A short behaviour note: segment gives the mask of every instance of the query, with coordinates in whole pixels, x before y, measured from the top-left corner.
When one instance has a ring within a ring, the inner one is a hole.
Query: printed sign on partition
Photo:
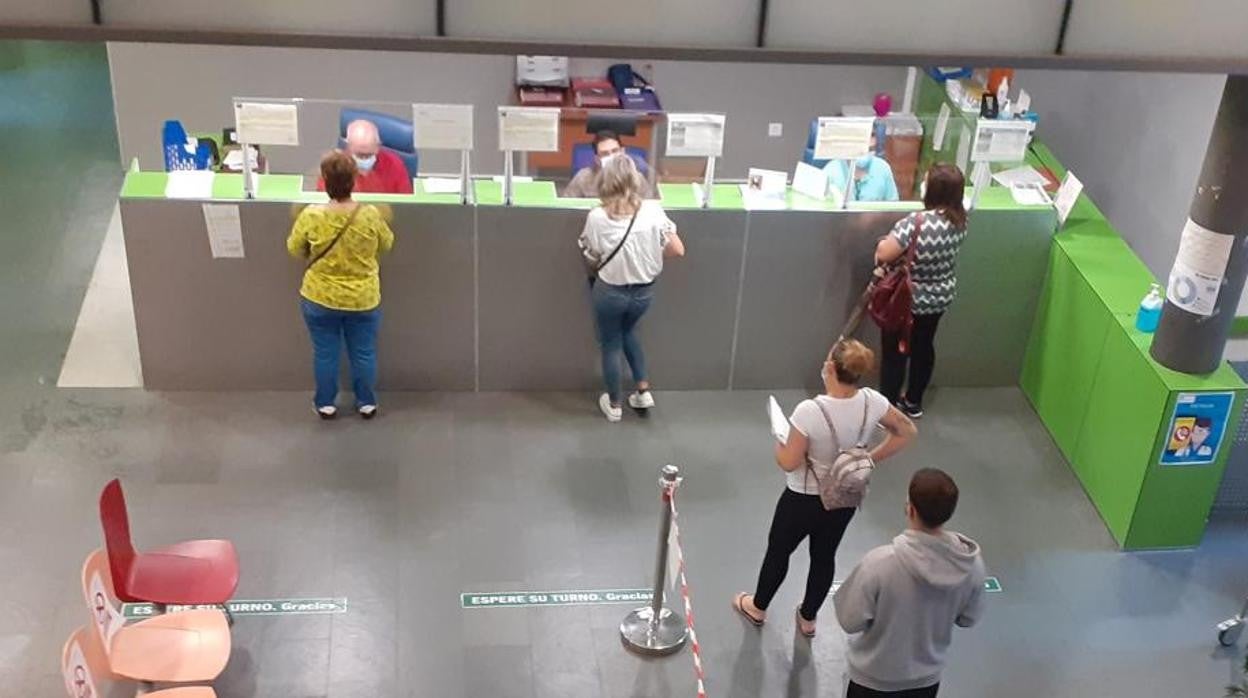
[[[667,114],[667,130],[666,155],[677,157],[720,157],[723,151],[725,116],[720,114],[674,114]]]
[[[419,149],[472,150],[474,135],[474,105],[448,104],[413,104],[414,146]]]
[[[870,153],[870,139],[874,129],[875,118],[867,117],[819,117],[818,121],[814,157],[821,160],[849,160],[859,158]]]
[[[1035,125],[1032,121],[1003,121],[981,118],[977,123],[975,139],[969,159],[973,162],[1019,162],[1025,160],[1027,151]]]
[[[299,146],[298,107],[297,103],[237,102],[234,104],[237,135],[239,142],[251,145],[272,145]]]
[[[499,106],[498,110],[499,122],[499,146],[501,151],[534,152],[554,152],[559,150],[559,121],[561,112],[560,108]]]
[[[1212,464],[1216,461],[1222,443],[1226,438],[1227,426],[1235,395],[1230,392],[1212,393],[1180,393],[1177,397],[1166,442],[1160,460],[1161,465],[1184,466]]]
[[[1205,228],[1189,218],[1181,236],[1180,246],[1169,279],[1167,298],[1171,303],[1191,313],[1203,316],[1212,316],[1217,301],[1234,242],[1234,236],[1220,234]]]

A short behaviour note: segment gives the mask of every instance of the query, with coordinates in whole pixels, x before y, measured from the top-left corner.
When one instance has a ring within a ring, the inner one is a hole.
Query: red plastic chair
[[[119,480],[114,479],[105,486],[100,498],[100,514],[114,590],[119,599],[126,602],[149,602],[157,604],[200,604],[223,605],[232,597],[237,587],[239,572],[237,554],[232,542],[225,540],[192,540],[144,552],[136,552],[131,539],[128,516],[123,492]]]

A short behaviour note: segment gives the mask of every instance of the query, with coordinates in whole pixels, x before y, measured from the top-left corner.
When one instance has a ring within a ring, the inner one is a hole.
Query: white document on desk
[[[787,443],[790,429],[790,425],[773,394],[768,399],[768,412],[771,429],[773,436],[782,444]]]
[[[423,191],[427,194],[457,194],[461,193],[461,180],[457,178],[431,177],[421,179]]]
[[[244,253],[239,206],[235,204],[211,204],[205,203],[202,207],[213,258],[244,258]]]
[[[172,171],[168,173],[165,194],[165,198],[178,199],[211,199],[215,177],[215,173],[209,170],[193,170],[189,171]]]
[[[792,183],[793,190],[803,195],[816,199],[823,200],[827,198],[828,190],[828,177],[824,170],[804,162],[798,162],[795,169]]]
[[[1048,185],[1048,180],[1039,172],[1028,164],[1019,167],[995,173],[992,178],[1003,186],[1011,187],[1016,186],[1039,186],[1043,188]]]
[[[1012,197],[1016,204],[1024,206],[1047,206],[1053,203],[1042,186],[1034,184],[1017,184],[1009,186]]]
[[[529,152],[555,152],[559,150],[559,122],[561,112],[560,108],[499,106],[498,110],[499,128],[499,150],[504,151]]]
[[[251,145],[274,145],[299,146],[298,105],[293,103],[237,102],[234,104],[237,135],[239,142]]]

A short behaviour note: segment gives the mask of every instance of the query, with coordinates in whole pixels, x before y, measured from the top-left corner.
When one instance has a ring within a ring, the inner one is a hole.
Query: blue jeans
[[[636,325],[648,309],[653,297],[653,285],[614,286],[599,280],[594,285],[591,293],[602,360],[602,370],[606,391],[612,403],[618,405],[621,401],[621,352],[628,362],[635,384],[647,380],[645,361],[641,345],[634,332]]]
[[[338,390],[339,364],[344,338],[349,358],[356,406],[378,404],[374,390],[377,370],[376,339],[381,317],[380,307],[367,311],[345,311],[328,308],[301,298],[302,313],[313,344],[316,391],[314,402],[317,408],[334,405]]]

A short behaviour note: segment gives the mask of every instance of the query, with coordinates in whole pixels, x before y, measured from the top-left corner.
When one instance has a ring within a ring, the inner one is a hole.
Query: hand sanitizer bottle
[[[1153,283],[1149,292],[1141,302],[1137,314],[1135,325],[1138,330],[1147,333],[1152,333],[1157,329],[1164,304],[1164,300],[1161,294],[1159,284]]]

